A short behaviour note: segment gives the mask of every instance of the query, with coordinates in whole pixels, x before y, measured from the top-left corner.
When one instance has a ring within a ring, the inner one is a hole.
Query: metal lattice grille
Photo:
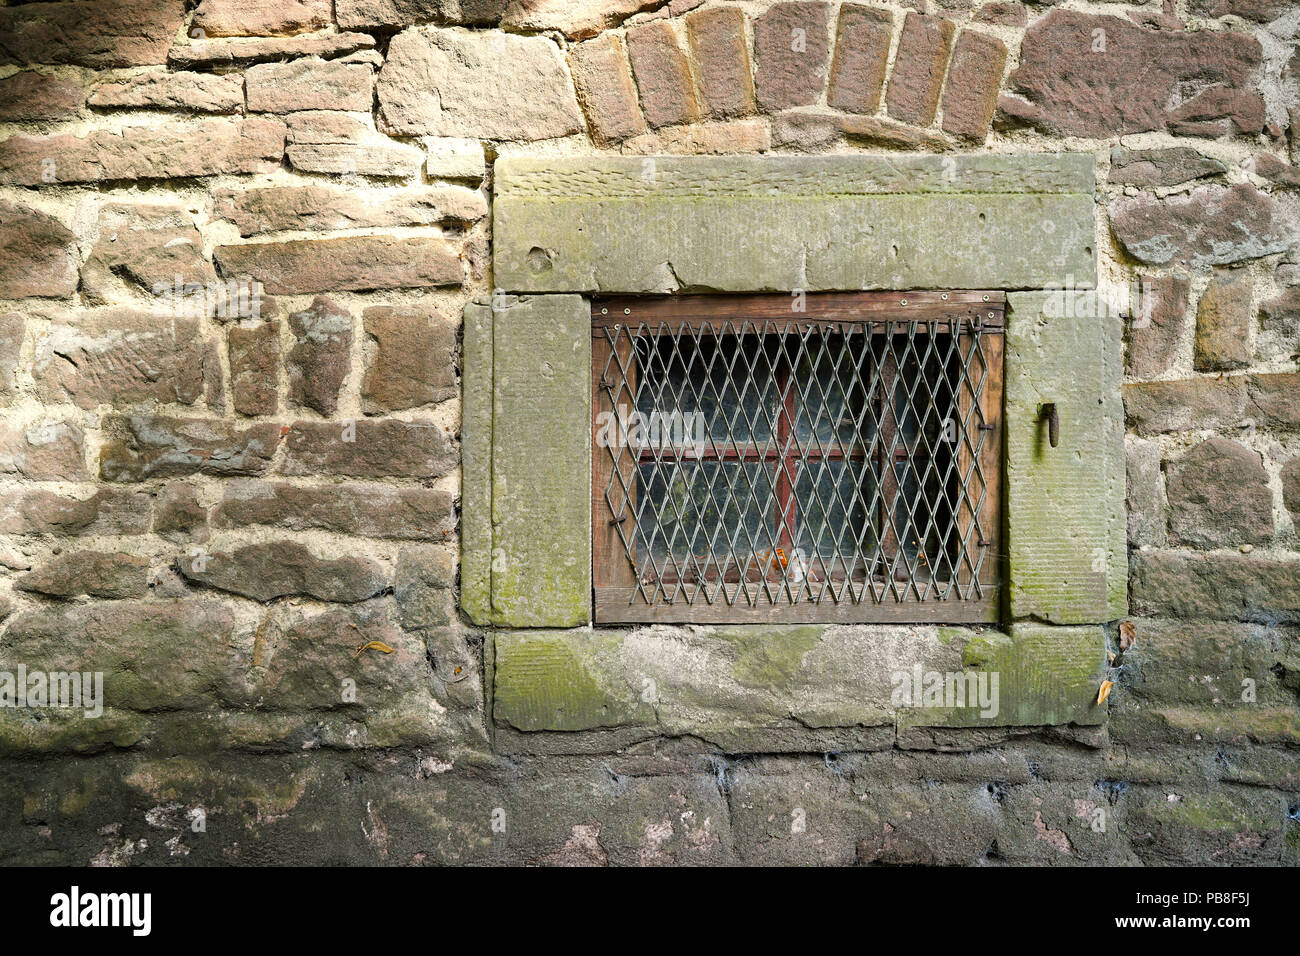
[[[922,318],[856,316],[850,321],[791,314],[779,319],[748,315],[742,303],[709,302],[709,314],[633,319],[631,307],[595,322],[595,509],[598,545],[605,522],[607,574],[596,568],[598,619],[620,620],[619,607],[721,610],[727,619],[793,607],[812,620],[820,609],[837,608],[840,618],[870,620],[885,606],[910,606],[920,620],[944,616],[944,609],[963,604],[985,613],[995,591],[996,457],[989,412],[1000,406],[1001,340],[987,348],[1000,331],[1001,308],[957,314],[936,296],[937,316]]]

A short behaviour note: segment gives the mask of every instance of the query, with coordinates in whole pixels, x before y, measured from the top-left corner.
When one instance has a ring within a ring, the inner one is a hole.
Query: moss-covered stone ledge
[[[628,630],[598,629],[503,631],[492,634],[490,682],[497,751],[509,753],[581,753],[605,751],[657,738],[680,739],[694,748],[733,753],[822,752],[883,749],[895,746],[943,749],[932,727],[969,731],[1063,726],[1096,728],[1105,721],[1105,708],[1095,704],[1105,665],[1105,637],[1100,626],[1059,627],[1020,623],[1006,633],[971,628],[846,625],[685,627],[653,626]]]

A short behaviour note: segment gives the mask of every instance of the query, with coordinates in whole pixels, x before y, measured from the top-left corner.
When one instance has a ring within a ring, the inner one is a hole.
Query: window
[[[593,575],[596,622],[667,621],[992,621],[998,618],[1002,378],[1004,295],[992,291],[596,299],[593,303]]]

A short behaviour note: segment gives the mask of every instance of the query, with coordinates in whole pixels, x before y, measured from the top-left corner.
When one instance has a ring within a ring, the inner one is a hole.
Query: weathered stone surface
[[[1252,158],[1252,172],[1278,185],[1289,188],[1300,188],[1300,168],[1285,163],[1272,154],[1264,153]]]
[[[851,140],[874,145],[913,150],[942,151],[951,147],[946,137],[930,131],[918,129],[889,119],[869,116],[847,116],[840,121],[841,132]]]
[[[153,521],[151,529],[153,533],[175,543],[201,543],[207,541],[210,535],[208,523],[208,509],[200,503],[197,485],[184,481],[168,482],[159,492],[154,503]]]
[[[1207,80],[1223,82],[1231,88],[1243,88],[1261,61],[1261,46],[1253,36],[1227,31],[1164,31],[1148,29],[1121,18],[1055,9],[1030,26],[1021,45],[1020,64],[1007,81],[1015,96],[1004,96],[998,106],[1013,122],[1025,122],[1053,135],[1073,135],[1104,139],[1129,133],[1164,129],[1187,87],[1198,92]]]
[[[0,313],[0,399],[12,393],[17,383],[17,377],[26,325],[23,315],[19,313]]]
[[[70,481],[85,480],[90,477],[84,462],[84,436],[81,428],[72,423],[50,419],[43,419],[24,425],[6,422],[0,424],[0,474],[16,475],[32,480],[53,480]]]
[[[220,0],[201,0],[195,11],[192,28],[202,31],[207,37],[289,35],[317,30],[326,26],[332,21],[332,4],[329,0]]]
[[[1170,525],[1174,543],[1209,548],[1269,543],[1273,534],[1273,500],[1268,477],[1259,454],[1229,439],[1213,436],[1167,466]]]
[[[1199,554],[1183,551],[1143,551],[1133,554],[1134,570],[1130,588],[1135,613],[1169,615],[1180,618],[1254,621],[1272,625],[1300,620],[1300,561],[1227,551]]]
[[[280,427],[273,424],[256,424],[241,428],[221,420],[171,418],[160,416],[133,415],[108,421],[110,433],[119,436],[105,442],[101,450],[100,476],[103,480],[120,482],[203,474],[225,477],[262,474],[268,469],[280,439]]]
[[[482,180],[486,172],[486,162],[483,144],[475,139],[444,137],[425,139],[428,151],[425,167],[429,179],[459,179]]]
[[[826,87],[829,61],[829,32],[831,4],[819,0],[777,3],[753,21],[755,61],[754,83],[759,107],[766,111],[776,111],[798,106],[807,106],[817,103]],[[840,31],[845,29],[841,20]]]
[[[379,563],[367,558],[347,556],[334,559],[318,557],[303,545],[290,541],[273,541],[239,548],[231,552],[203,553],[199,557],[181,556],[177,561],[180,572],[187,580],[264,602],[288,595],[304,595],[327,601],[354,603],[376,595],[388,585],[386,575]]]
[[[463,268],[454,245],[441,238],[398,238],[386,236],[350,236],[331,239],[290,241],[220,246],[213,253],[224,276],[248,276],[262,282],[267,291],[274,294],[306,294],[331,291],[458,285],[462,282]]]
[[[443,474],[456,465],[456,454],[445,428],[428,422],[384,419],[331,423],[295,422],[286,435],[286,453],[281,470],[285,475],[342,475],[365,478],[397,477],[432,478]]]
[[[225,485],[222,499],[214,511],[212,521],[217,528],[262,525],[296,531],[320,530],[366,537],[442,541],[454,530],[453,499],[447,491],[417,487],[402,487],[378,483],[354,483],[307,486],[249,480],[235,480]]]
[[[277,320],[250,325],[240,324],[232,325],[228,332],[228,356],[231,378],[232,407],[240,414],[252,416],[277,414],[279,407],[278,389],[279,385],[280,324]]]
[[[955,29],[950,21],[909,11],[906,16],[886,94],[886,101],[889,115],[902,122],[921,127],[929,126],[934,118]]]
[[[1121,377],[1119,316],[1098,300],[1094,310],[1063,309],[1065,297],[1050,293],[1009,293],[1005,367],[1005,425],[1007,544],[1012,619],[1032,618],[1059,624],[1079,624],[1110,621],[1127,613],[1124,432],[1119,386]],[[1060,447],[1050,447],[1042,404],[1055,402],[1060,421]]]
[[[819,152],[838,142],[843,136],[841,115],[821,111],[796,109],[782,112],[774,116],[771,123],[771,136],[773,145],[811,152]]]
[[[995,111],[1007,53],[1005,45],[998,38],[964,29],[955,44],[941,103],[943,116],[941,125],[944,131],[970,141],[982,143],[987,136]]]
[[[1235,133],[1254,135],[1262,131],[1266,120],[1265,105],[1262,97],[1258,92],[1238,89],[1221,84],[1217,84],[1201,91],[1168,114],[1169,132],[1180,135],[1214,137],[1227,136]]]
[[[109,203],[100,209],[98,227],[98,238],[81,270],[81,292],[87,303],[101,305],[122,297],[128,292],[142,292],[159,297],[159,309],[167,308],[165,303],[182,296],[189,286],[212,287],[218,281],[213,265],[203,256],[203,238],[189,212],[181,205]]]
[[[1245,380],[1240,375],[1220,379],[1205,377],[1184,380],[1127,385],[1123,386],[1123,398],[1128,422],[1144,435],[1208,428],[1231,428],[1242,424],[1245,406]]]
[[[717,120],[746,114],[754,110],[754,87],[746,40],[744,11],[734,7],[716,7],[692,11],[685,17],[686,33],[692,55],[702,113]]]
[[[646,121],[653,127],[689,122],[699,116],[699,108],[688,64],[672,26],[664,21],[653,21],[627,30],[626,37],[628,51]]]
[[[13,534],[101,535],[106,534],[139,535],[149,530],[151,500],[148,495],[101,487],[88,497],[79,497],[41,489],[27,488],[6,493],[0,508],[0,533]]]
[[[606,144],[619,141],[645,131],[646,123],[642,116],[626,53],[618,36],[612,34],[574,46],[571,54],[571,62],[579,98],[590,125],[593,137],[597,143]]]
[[[1133,438],[1126,442],[1126,466],[1127,488],[1126,497],[1128,540],[1131,547],[1164,547],[1167,542],[1167,530],[1168,511],[1161,467],[1161,454],[1159,446],[1154,442]]]
[[[83,114],[86,94],[83,84],[76,78],[27,70],[17,72],[0,80],[0,120],[7,122],[46,122],[76,118]]]
[[[56,218],[28,206],[6,200],[0,200],[0,298],[14,299],[29,297],[63,297],[71,295],[77,288],[77,272],[73,254],[74,234]]]
[[[852,4],[843,4],[840,9],[833,62],[831,68],[827,103],[830,107],[854,113],[871,114],[878,108],[883,87],[893,29],[893,19],[888,11]]]
[[[375,39],[366,33],[343,33],[268,39],[258,38],[211,39],[196,39],[187,44],[173,45],[167,55],[167,64],[174,69],[209,68],[256,62],[277,61],[296,56],[316,56],[327,58],[342,56],[361,50],[369,50],[375,46]]]
[[[404,548],[399,554],[395,571],[394,586],[394,598],[398,609],[401,626],[409,631],[446,627],[455,621],[454,589],[456,572],[454,560],[450,552],[442,549],[416,548]]]
[[[351,350],[354,332],[352,315],[327,298],[319,295],[309,308],[289,315],[289,327],[294,343],[286,358],[290,401],[314,410],[327,417],[333,415],[338,407],[339,391],[351,368]]]
[[[891,157],[662,157],[656,161],[654,178],[646,179],[639,158],[570,159],[510,158],[497,161],[494,209],[494,272],[496,285],[510,291],[750,291],[806,289],[1041,287],[1066,281],[1094,282],[1093,163],[1089,156],[1039,154],[1031,156]]]
[[[244,83],[243,76],[186,72],[147,72],[145,73],[96,85],[89,96],[88,105],[98,108],[142,108],[166,110],[187,110],[226,114],[240,112],[244,103]]]
[[[623,154],[634,155],[686,154],[709,155],[742,154],[767,151],[772,144],[770,125],[766,120],[754,117],[717,122],[708,122],[655,129],[625,141],[622,147]]]
[[[144,711],[190,709],[237,703],[244,698],[234,644],[235,617],[227,606],[216,601],[170,600],[83,604],[20,614],[11,621],[4,637],[6,656],[27,662],[32,669],[103,672],[103,696],[113,707]],[[74,643],[67,640],[70,633],[80,636]]]
[[[0,9],[0,63],[35,63],[72,64],[95,68],[130,67],[162,63],[186,13],[182,0],[86,0],[82,2],[58,2],[12,5]]]
[[[1198,303],[1196,333],[1194,347],[1194,363],[1197,371],[1222,371],[1242,368],[1252,363],[1254,356],[1252,337],[1252,301],[1253,285],[1248,270],[1217,271]]]
[[[487,203],[481,191],[458,186],[415,187],[383,190],[379,189],[360,194],[356,190],[321,185],[275,186],[214,190],[215,213],[235,223],[243,237],[284,230],[329,230],[392,226],[430,225],[446,222],[472,222],[487,215]]]
[[[454,359],[457,331],[455,324],[435,311],[398,307],[377,306],[366,309],[363,316],[365,334],[374,341],[376,349],[362,383],[363,408],[367,412],[400,410],[444,401],[457,393]]]
[[[1021,27],[1026,26],[1028,19],[1028,12],[1025,6],[1017,3],[994,0],[994,2],[986,3],[979,7],[974,16],[975,22]]]
[[[492,612],[494,621],[508,626],[565,627],[586,624],[591,614],[591,519],[589,471],[572,467],[572,463],[591,460],[591,396],[590,305],[578,296],[543,296],[514,299],[494,311],[491,516],[493,524]],[[550,410],[543,420],[534,413],[540,406]]]
[[[192,405],[202,400],[216,387],[221,373],[215,338],[204,337],[199,321],[110,307],[76,313],[58,318],[37,344],[34,372],[46,401],[71,402],[86,410],[102,404],[154,401]]]
[[[1247,381],[1246,414],[1248,420],[1259,426],[1289,429],[1300,427],[1300,373],[1289,372],[1250,375]]]
[[[356,117],[338,112],[310,110],[288,115],[286,156],[295,168],[312,172],[407,178],[418,175],[424,161],[424,153],[415,146],[398,142],[379,133]]]
[[[1117,146],[1111,152],[1108,182],[1148,187],[1170,186],[1196,179],[1219,175],[1226,172],[1226,165],[1220,161],[1207,157],[1190,147],[1175,147],[1162,149],[1132,150]]]
[[[140,598],[146,595],[149,564],[147,559],[129,554],[79,551],[59,556],[17,579],[16,587],[22,590],[60,598],[84,596],[114,599]]]
[[[1142,262],[1160,265],[1175,263],[1196,269],[1243,261],[1286,250],[1291,239],[1286,219],[1268,195],[1245,183],[1229,188],[1216,185],[1198,186],[1189,193],[1160,199],[1148,193],[1114,199],[1108,209],[1113,231],[1126,252]]]
[[[284,151],[285,126],[279,119],[256,117],[238,119],[212,118],[184,124],[135,126],[120,130],[94,130],[82,136],[67,133],[44,136],[13,135],[0,143],[0,182],[31,187],[46,184],[208,176],[217,174],[268,172],[278,166]]]
[[[1300,457],[1296,457],[1287,461],[1283,466],[1280,473],[1284,506],[1291,515],[1294,523],[1300,527]]]
[[[559,50],[550,39],[497,33],[471,34],[440,30],[406,30],[393,38],[378,83],[380,127],[389,133],[413,135],[464,136],[516,140],[539,140],[569,135],[582,129],[581,115]],[[528,95],[520,99],[518,91],[527,89]]]
[[[495,322],[494,309],[483,300],[466,303],[463,313],[461,429],[461,576],[460,601],[462,610],[472,623],[483,626],[492,624],[491,571],[494,555],[491,506],[492,498],[493,335]]]
[[[1259,321],[1261,350],[1268,341],[1291,354],[1300,353],[1300,285],[1295,285],[1287,288],[1277,297],[1261,303],[1259,309]]]
[[[642,10],[662,5],[662,0],[588,0],[576,3],[571,0],[507,0],[501,18],[502,26],[513,30],[528,31],[557,30],[572,38],[592,36]]]
[[[306,110],[329,110],[369,112],[372,106],[372,71],[367,64],[303,58],[283,63],[266,63],[250,66],[245,75],[249,111],[281,113]]]
[[[1178,276],[1153,277],[1144,275],[1137,277],[1136,289],[1140,298],[1134,305],[1134,320],[1127,325],[1129,337],[1126,361],[1127,373],[1138,378],[1151,378],[1159,376],[1172,365],[1182,336],[1189,300],[1190,282],[1187,278]]]

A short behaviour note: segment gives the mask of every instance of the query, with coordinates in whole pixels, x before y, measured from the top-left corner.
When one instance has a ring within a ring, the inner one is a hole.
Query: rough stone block
[[[693,11],[685,17],[686,31],[695,66],[695,73],[703,113],[715,119],[722,119],[746,114],[754,110],[754,87],[749,60],[744,11],[734,7],[716,7]]]
[[[955,29],[950,21],[909,11],[905,19],[886,96],[888,112],[895,119],[915,126],[928,127],[934,119]]]
[[[100,83],[92,90],[88,102],[91,107],[107,109],[123,109],[138,108],[164,110],[179,110],[228,114],[240,112],[244,105],[244,81],[243,76],[199,73],[181,71],[144,73],[124,79]]]
[[[457,456],[447,429],[431,422],[377,419],[326,423],[301,421],[287,427],[285,439],[286,451],[280,470],[287,475],[341,475],[364,478],[400,477],[427,478],[439,477],[455,466]]]
[[[236,480],[224,485],[222,499],[213,511],[212,524],[221,528],[256,526],[276,527],[298,532],[320,530],[342,534],[391,539],[443,541],[454,529],[452,495],[444,490],[376,483],[350,483],[306,486],[279,482]]]
[[[354,334],[352,314],[324,296],[317,296],[310,307],[290,315],[288,321],[293,344],[285,360],[288,377],[290,401],[314,410],[326,417],[332,416],[338,408],[340,390],[351,369],[351,351]]]
[[[0,298],[15,299],[30,297],[67,297],[76,291],[78,281],[73,252],[74,234],[54,217],[22,204],[0,199]]]
[[[374,343],[375,351],[361,384],[364,410],[368,412],[401,410],[444,401],[456,395],[455,355],[457,332],[455,325],[434,310],[377,306],[364,310],[363,317],[365,334]]]
[[[1273,498],[1268,476],[1259,454],[1227,438],[1211,437],[1166,466],[1172,543],[1207,548],[1268,544],[1274,535]]]
[[[986,139],[995,111],[1007,53],[1004,43],[995,37],[964,29],[955,44],[941,103],[943,115],[941,126],[945,132],[981,144]]]
[[[646,125],[642,116],[626,53],[618,36],[612,34],[577,45],[571,53],[574,75],[578,93],[596,142],[605,144],[619,141],[645,131]]]
[[[626,38],[628,51],[646,121],[653,127],[690,122],[698,116],[699,110],[689,66],[673,27],[667,21],[653,21],[627,30]]]
[[[820,0],[801,0],[776,4],[754,20],[755,75],[754,80],[758,105],[764,111],[775,111],[818,103],[826,86],[830,49],[829,36],[831,5]]]
[[[284,113],[307,110],[325,110],[369,112],[373,106],[372,91],[373,73],[367,64],[305,58],[283,63],[254,64],[247,71],[245,77],[248,110],[255,112]]]
[[[845,3],[841,6],[831,70],[827,103],[832,108],[854,113],[871,114],[877,110],[883,88],[893,29],[893,17],[887,10]]]
[[[456,247],[449,241],[437,238],[401,238],[386,236],[349,236],[331,239],[303,240],[220,246],[215,249],[215,259],[224,276],[256,278],[272,294],[302,294],[335,291],[458,285],[463,281],[463,269]]]

